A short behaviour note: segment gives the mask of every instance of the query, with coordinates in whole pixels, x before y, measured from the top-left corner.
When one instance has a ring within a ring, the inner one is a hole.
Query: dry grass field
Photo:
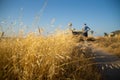
[[[21,37],[18,36],[14,38],[13,37],[7,38],[1,38],[0,41],[0,80],[100,80],[100,74],[99,74],[94,66],[90,65],[88,65],[92,63],[89,58],[85,58],[82,54],[82,47],[75,46],[77,45],[76,38],[74,38],[71,34],[57,33],[53,34],[55,35],[41,36],[43,35],[37,36],[35,34],[31,33],[32,34],[28,34],[25,38],[20,36]],[[85,53],[92,53],[89,48],[84,49],[86,50]]]
[[[114,37],[99,37],[96,41],[95,45],[97,45],[97,47],[101,47],[102,48],[109,53],[111,53],[119,56],[120,58],[120,35],[118,35]]]

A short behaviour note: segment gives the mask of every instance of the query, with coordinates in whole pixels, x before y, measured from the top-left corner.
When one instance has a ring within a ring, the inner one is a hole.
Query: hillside
[[[112,31],[111,33],[120,34],[120,30],[114,30],[116,31]]]

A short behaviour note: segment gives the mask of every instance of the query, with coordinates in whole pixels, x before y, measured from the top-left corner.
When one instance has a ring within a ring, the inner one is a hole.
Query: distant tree
[[[108,33],[104,32],[104,37],[108,37]]]
[[[92,30],[90,31],[93,36],[94,32],[94,31]]]

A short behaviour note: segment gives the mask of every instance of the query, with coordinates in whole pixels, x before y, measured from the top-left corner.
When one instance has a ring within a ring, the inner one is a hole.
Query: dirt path
[[[96,64],[96,66],[97,66],[99,70],[102,75],[103,79],[101,80],[120,80],[120,57],[119,59],[116,55],[110,54],[106,52],[105,52],[101,49],[96,49],[94,48],[93,52],[95,57],[94,61],[99,64]]]

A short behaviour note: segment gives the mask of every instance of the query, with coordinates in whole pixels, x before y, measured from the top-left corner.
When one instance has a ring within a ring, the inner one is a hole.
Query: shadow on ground
[[[102,75],[102,80],[120,80],[120,58],[119,58],[116,56],[112,54],[107,53],[102,50],[98,49],[100,50],[94,50],[94,57],[95,55],[94,61],[99,64],[96,64],[96,66],[97,66],[99,71]]]

